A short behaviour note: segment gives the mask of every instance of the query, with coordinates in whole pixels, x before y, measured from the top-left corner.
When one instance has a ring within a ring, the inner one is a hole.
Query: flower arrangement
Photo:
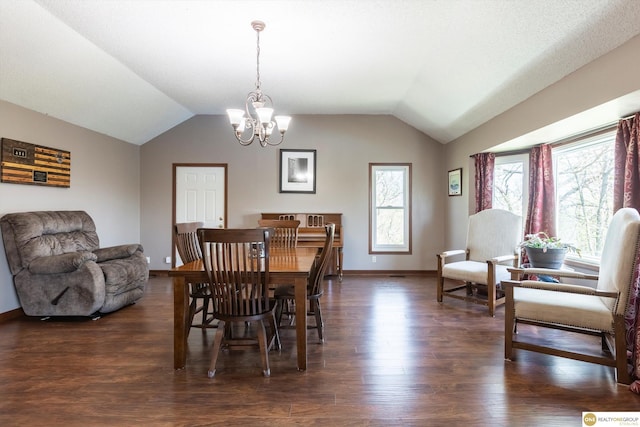
[[[543,252],[547,252],[548,249],[565,249],[569,252],[577,253],[581,257],[581,252],[579,248],[572,244],[563,242],[557,237],[549,237],[544,231],[532,234],[527,234],[524,239],[519,245],[520,248],[533,248],[542,249]]]

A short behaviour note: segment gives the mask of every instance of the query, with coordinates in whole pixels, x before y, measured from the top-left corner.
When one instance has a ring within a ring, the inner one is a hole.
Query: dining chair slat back
[[[212,310],[209,289],[207,283],[192,283],[188,286],[191,299],[189,309],[189,326],[194,327],[201,328],[204,333],[205,329],[217,326],[212,323],[213,318],[210,314]],[[202,258],[202,254],[197,235],[197,229],[204,227],[204,222],[186,222],[175,224],[174,229],[175,242],[179,257],[184,264],[198,260]],[[202,313],[201,320],[199,323],[194,323],[194,318],[197,313]]]
[[[280,344],[274,316],[274,307],[269,298],[269,269],[271,229],[265,228],[243,229],[219,229],[199,228],[197,232],[203,256],[203,264],[208,280],[209,289],[216,309],[212,316],[220,322],[214,340],[212,359],[208,375],[214,377],[216,363],[223,341],[228,344],[256,345],[251,336],[234,339],[232,325],[236,324],[257,323],[257,343],[261,352],[264,376],[270,376],[268,352],[274,342],[279,349]]]
[[[293,248],[297,247],[298,239],[298,232],[300,224],[300,220],[288,220],[266,219],[259,219],[258,223],[260,227],[274,228],[274,232],[271,238],[271,247],[288,248]]]
[[[307,298],[309,302],[309,308],[307,315],[315,317],[315,324],[308,327],[317,331],[320,342],[324,342],[324,323],[323,321],[320,300],[324,292],[323,287],[325,276],[332,254],[335,235],[335,223],[327,223],[325,226],[325,241],[322,249],[311,271],[307,288]],[[276,289],[274,296],[278,305],[276,309],[277,315],[277,323],[280,325],[283,315],[286,314],[289,319],[293,319],[293,312],[288,308],[293,306],[294,298],[294,290],[293,286],[284,286]]]

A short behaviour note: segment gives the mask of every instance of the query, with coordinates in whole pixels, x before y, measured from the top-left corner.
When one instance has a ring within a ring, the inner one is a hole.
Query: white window
[[[370,163],[370,224],[369,253],[411,253],[411,164],[378,164]]]
[[[589,262],[598,263],[606,234],[613,212],[613,189],[615,129],[607,132],[578,139],[570,143],[560,144],[553,148],[553,164],[556,199],[556,235],[565,242],[572,243],[581,250],[581,258],[570,252],[567,257]],[[527,153],[517,155],[496,156],[494,176],[493,207],[508,210],[522,216],[526,220],[528,197],[529,162]]]
[[[585,139],[553,149],[554,168],[556,191],[556,227],[558,236],[564,241],[573,243],[581,249],[581,254],[585,261],[597,261],[600,257],[605,237],[613,212],[614,145],[615,131]],[[568,254],[573,257],[578,255]]]
[[[496,156],[494,168],[494,183],[492,207],[506,210],[525,218],[528,200],[528,191],[529,163],[528,154],[515,154],[517,155],[500,156]]]

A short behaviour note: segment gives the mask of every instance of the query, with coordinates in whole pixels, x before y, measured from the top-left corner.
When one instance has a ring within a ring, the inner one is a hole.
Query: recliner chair
[[[104,248],[99,248],[99,240],[94,222],[85,211],[39,211],[7,214],[0,219],[0,226],[9,267],[23,311],[29,316],[91,316],[96,318],[102,313],[112,312],[133,303],[142,297],[149,275],[148,265],[141,244],[127,244]]]

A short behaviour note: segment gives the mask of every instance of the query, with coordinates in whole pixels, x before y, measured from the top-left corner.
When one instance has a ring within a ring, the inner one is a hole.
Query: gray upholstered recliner
[[[134,302],[142,297],[149,274],[148,266],[141,244],[131,244],[100,248],[95,225],[91,217],[84,211],[42,211],[5,214],[0,220],[0,226],[9,267],[14,279],[15,287],[24,312],[30,316],[93,316],[114,311]]]

